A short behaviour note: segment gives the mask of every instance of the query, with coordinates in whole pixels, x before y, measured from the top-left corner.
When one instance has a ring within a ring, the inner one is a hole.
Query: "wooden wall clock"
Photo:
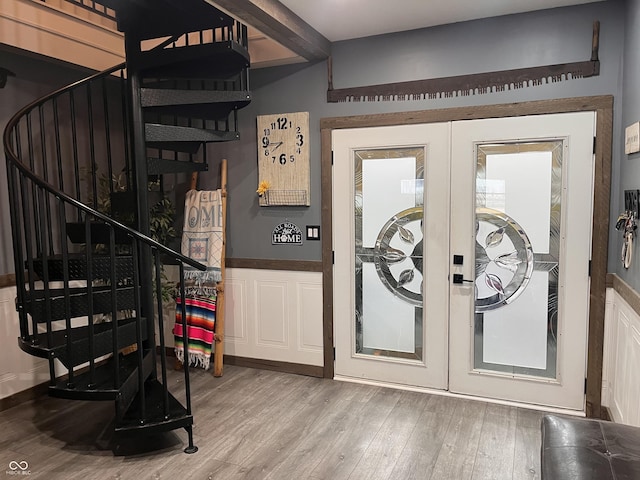
[[[263,115],[257,116],[257,144],[259,175],[259,202],[261,206],[294,205],[310,206],[309,119],[309,112],[297,112]]]

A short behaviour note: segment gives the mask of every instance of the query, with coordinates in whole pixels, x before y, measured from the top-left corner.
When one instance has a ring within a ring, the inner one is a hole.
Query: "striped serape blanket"
[[[189,365],[194,365],[209,370],[214,336],[216,301],[215,297],[190,296],[185,298],[185,306],[186,316]],[[173,330],[174,336],[176,359],[185,364],[182,313],[181,299],[179,296],[176,300],[176,322]]]

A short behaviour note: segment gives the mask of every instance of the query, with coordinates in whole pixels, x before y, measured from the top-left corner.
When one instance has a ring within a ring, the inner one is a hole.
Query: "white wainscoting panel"
[[[297,298],[301,300],[298,304],[297,318],[305,319],[301,323],[301,327],[298,338],[298,349],[307,351],[316,352],[323,349],[323,342],[322,329],[323,325],[322,298],[322,285],[315,283],[298,283],[297,287],[298,291]],[[320,302],[320,308],[318,308],[318,299]]]
[[[241,357],[278,361],[317,366],[323,366],[322,315],[322,274],[318,272],[305,272],[255,269],[228,268],[226,272],[225,287],[225,354]]]
[[[17,340],[20,334],[18,314],[15,309],[16,288],[12,287],[0,288],[0,340],[2,347],[0,351],[0,398],[5,398],[49,380],[48,361],[34,357],[20,350]]]
[[[277,282],[264,279],[254,279],[253,283],[255,292],[253,296],[254,316],[253,314],[255,332],[257,333],[256,340],[257,345],[269,348],[270,347],[285,349],[289,349],[289,340],[288,335],[290,322],[288,305],[289,301],[289,293],[286,280]]]
[[[605,327],[604,350],[602,403],[610,409],[614,421],[640,427],[640,317],[614,289],[607,289],[607,306],[605,312]]]
[[[225,320],[225,338],[227,345],[230,341],[235,344],[245,344],[249,343],[247,321],[247,281],[242,279],[231,278],[227,272],[225,283],[225,298],[224,303],[225,317],[232,320]],[[230,272],[231,268],[225,271]]]

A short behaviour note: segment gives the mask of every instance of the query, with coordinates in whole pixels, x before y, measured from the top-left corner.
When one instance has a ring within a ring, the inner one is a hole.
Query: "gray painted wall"
[[[595,19],[601,22],[600,48],[601,76],[490,94],[419,101],[370,102],[330,104],[326,102],[327,74],[324,62],[302,68],[294,66],[252,72],[254,100],[249,107],[240,111],[242,141],[210,148],[210,158],[227,158],[229,162],[229,220],[227,256],[238,258],[321,260],[320,242],[306,242],[301,246],[271,246],[270,234],[275,226],[285,220],[292,221],[304,230],[304,226],[321,224],[319,123],[321,118],[365,114],[506,103],[510,102],[608,94],[614,95],[616,108],[620,105],[625,17],[625,3],[614,0],[592,4],[468,22],[401,33],[335,43],[332,48],[334,87],[338,88],[577,61],[589,60],[591,53],[592,24]],[[256,115],[309,110],[311,136],[311,207],[259,207],[255,190],[257,186]],[[203,177],[202,187],[214,187],[217,183],[213,169]],[[620,116],[616,109],[615,138],[621,138]],[[634,26],[638,31],[638,0],[634,0],[636,15]],[[621,153],[616,148],[613,161],[617,164]]]
[[[640,189],[640,153],[629,155],[624,155],[624,127],[640,120],[640,55],[640,0],[628,0],[626,5],[625,28],[623,91],[622,118],[622,127],[619,136],[614,136],[614,152],[620,160],[617,165],[619,175],[615,177],[612,192],[612,214],[615,215],[624,209],[624,189]],[[622,234],[612,229],[614,238],[610,243],[609,270],[618,274],[637,291],[640,291],[640,252],[636,241],[634,257],[628,270],[624,269],[619,258],[622,244]]]
[[[326,102],[327,76],[325,63],[280,67],[252,72],[254,101],[240,113],[241,142],[209,146],[210,172],[201,175],[200,188],[213,188],[219,184],[215,159],[229,158],[229,183],[228,257],[240,258],[321,260],[320,242],[306,242],[301,246],[271,246],[271,232],[275,226],[286,219],[302,227],[321,224],[319,123],[321,118],[365,114],[493,104],[592,95],[614,94],[615,98],[614,147],[614,170],[612,216],[617,212],[624,188],[637,188],[638,165],[623,156],[622,104],[623,48],[626,39],[624,126],[638,119],[640,108],[638,94],[631,86],[639,84],[639,0],[609,0],[593,4],[481,20],[370,38],[339,42],[333,45],[333,71],[335,88],[418,79],[585,60],[590,57],[592,22],[597,19],[601,22],[600,50],[601,76],[483,95],[416,101],[370,102],[330,104]],[[259,207],[255,190],[258,184],[255,115],[309,110],[311,135],[311,207]],[[82,77],[82,73],[45,62],[21,58],[0,51],[0,62],[18,73],[0,93],[0,128],[25,103],[57,87]],[[8,231],[5,227],[0,234],[0,274],[14,271]],[[612,247],[609,261],[610,271],[618,271],[619,235],[612,229]],[[8,227],[6,189],[0,188],[0,223]],[[639,253],[630,271],[622,274],[639,289],[638,269]],[[0,185],[5,185],[5,168],[0,168]]]

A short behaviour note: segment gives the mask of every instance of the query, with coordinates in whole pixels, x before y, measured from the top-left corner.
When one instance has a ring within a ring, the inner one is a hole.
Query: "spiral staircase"
[[[126,62],[59,90],[26,106],[9,121],[3,137],[6,159],[17,289],[16,305],[20,324],[19,347],[28,354],[48,359],[50,374],[49,394],[59,398],[115,401],[115,432],[122,435],[145,434],[184,428],[188,435],[187,453],[195,453],[188,364],[184,366],[184,382],[179,382],[180,391],[168,391],[165,325],[175,319],[163,317],[163,264],[177,264],[180,277],[176,294],[184,298],[183,282],[184,266],[205,268],[153,238],[152,213],[162,195],[164,176],[207,169],[206,143],[238,140],[236,111],[251,102],[248,81],[249,58],[246,27],[202,0],[99,0],[88,3],[102,12],[114,12],[119,30],[125,33]]]

